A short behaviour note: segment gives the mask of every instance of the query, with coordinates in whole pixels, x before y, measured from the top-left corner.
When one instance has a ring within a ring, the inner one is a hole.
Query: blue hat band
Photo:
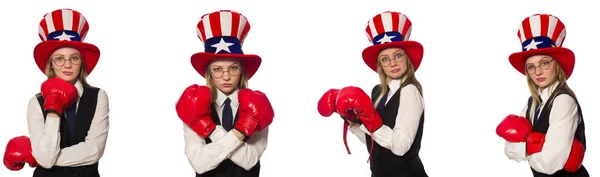
[[[243,53],[239,39],[235,37],[229,36],[222,36],[218,37],[215,37],[208,39],[204,42],[205,52],[209,53],[220,54],[243,54]]]
[[[522,52],[535,49],[547,48],[556,47],[556,45],[554,41],[550,38],[546,36],[537,36],[527,40],[522,43]]]
[[[46,39],[49,40],[68,41],[77,41],[81,42],[80,34],[74,31],[66,30],[59,30],[61,31],[56,31],[49,33]]]
[[[389,31],[391,32],[387,32],[377,35],[373,40],[373,44],[376,45],[382,44],[390,42],[394,42],[403,41],[404,39],[403,35],[401,33],[394,31]]]

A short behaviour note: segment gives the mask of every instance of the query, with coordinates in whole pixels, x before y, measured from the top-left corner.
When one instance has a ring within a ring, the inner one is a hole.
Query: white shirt
[[[98,97],[96,111],[93,118],[87,135],[84,142],[68,147],[60,149],[60,118],[48,116],[45,121],[43,113],[36,96],[30,99],[27,112],[27,121],[32,147],[32,153],[40,166],[47,169],[54,166],[71,167],[90,165],[98,162],[103,155],[107,138],[109,127],[109,104],[107,95],[105,91],[100,89],[98,93]],[[78,81],[73,85],[78,89],[79,99],[83,93],[83,85]],[[79,102],[77,98],[77,107]]]
[[[396,122],[393,129],[386,125],[384,125],[373,133],[373,140],[381,146],[392,151],[395,155],[402,156],[409,150],[413,143],[418,130],[420,121],[424,108],[423,98],[416,86],[411,83],[400,90],[400,95],[398,113],[396,116]],[[349,128],[351,132],[357,136],[361,142],[366,143],[366,136],[369,132],[364,125],[358,126],[355,125]],[[385,99],[387,105],[390,99],[400,87],[403,82],[405,81],[406,77],[401,78],[403,79],[391,80],[388,84],[390,90],[387,101]]]
[[[566,94],[561,94],[554,99],[552,109],[551,107],[549,118],[549,127],[546,134],[545,142],[541,151],[527,156],[526,153],[526,142],[520,142],[516,143],[508,142],[505,143],[505,153],[508,158],[519,162],[522,161],[528,160],[530,166],[538,172],[551,175],[562,169],[567,161],[570,154],[572,144],[579,121],[578,110],[577,105],[574,98]],[[537,90],[542,100],[541,110],[543,108],[554,90],[555,90],[559,83],[557,82],[542,90]],[[535,111],[535,105],[532,105],[529,118],[533,119]],[[520,115],[525,117],[527,109],[527,104]]]
[[[217,125],[215,129],[209,137],[212,141],[212,143],[206,144],[205,140],[184,123],[185,152],[189,162],[195,171],[199,174],[201,174],[216,168],[224,159],[229,159],[237,165],[247,170],[249,170],[256,165],[266,148],[268,137],[268,127],[261,131],[256,131],[253,136],[249,138],[247,142],[240,141],[231,131],[226,131],[221,125]],[[219,120],[221,120],[224,102],[227,98],[231,100],[230,104],[232,108],[233,117],[235,117],[237,108],[239,107],[238,96],[238,90],[237,89],[228,97],[219,90],[218,92],[215,107],[219,117]]]

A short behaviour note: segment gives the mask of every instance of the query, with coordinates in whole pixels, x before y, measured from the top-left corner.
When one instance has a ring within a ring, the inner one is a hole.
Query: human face
[[[537,86],[541,88],[545,88],[552,83],[553,83],[556,77],[556,70],[557,64],[553,58],[549,56],[545,55],[536,55],[530,57],[526,60],[525,69],[529,76]]]
[[[388,48],[380,52],[377,59],[383,70],[386,76],[391,79],[399,79],[406,73],[407,67],[407,59],[408,57],[403,49],[397,48]]]
[[[52,69],[56,76],[57,77],[69,82],[74,83],[76,82],[80,73],[82,60],[81,53],[76,49],[68,47],[64,48],[61,48],[53,52],[50,59],[52,63],[51,62]]]
[[[218,59],[210,64],[210,70],[213,83],[220,91],[227,95],[231,94],[235,90],[239,84],[240,80],[240,75],[242,67],[239,61],[230,59]]]

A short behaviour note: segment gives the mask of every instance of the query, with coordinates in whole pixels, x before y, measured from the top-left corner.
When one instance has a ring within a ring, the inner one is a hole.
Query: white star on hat
[[[387,36],[387,34],[384,34],[384,35],[381,39],[376,42],[379,42],[381,44],[389,42],[393,42],[390,40],[394,38],[397,36]]]
[[[227,51],[227,52],[231,53],[231,51],[229,49],[230,46],[235,45],[232,43],[228,43],[223,40],[223,38],[221,38],[220,42],[216,44],[211,45],[211,47],[213,47],[217,48],[215,53],[217,53],[223,50]]]
[[[536,41],[532,39],[532,40],[529,44],[525,46],[526,51],[534,49],[537,49],[537,45],[542,43],[544,42],[536,42]]]
[[[72,38],[76,36],[68,35],[63,31],[63,33],[59,36],[54,37],[54,39],[58,39],[60,41],[71,41],[71,37]]]

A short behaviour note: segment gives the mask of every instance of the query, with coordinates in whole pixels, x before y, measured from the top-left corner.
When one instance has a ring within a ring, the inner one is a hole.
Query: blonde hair
[[[383,69],[379,60],[377,58],[377,71],[379,78],[380,84],[379,82],[379,87],[380,93],[378,96],[374,105],[378,105],[381,99],[387,92],[388,91],[387,82],[388,77],[383,70]],[[419,81],[416,79],[414,66],[413,65],[408,55],[406,55],[407,69],[405,73],[404,72],[403,77],[406,76],[406,80],[403,82],[407,82],[410,83],[414,85],[418,88],[420,94],[422,95],[422,87]]]
[[[78,77],[77,79],[81,82],[82,86],[87,87],[93,87],[88,83],[86,77],[87,79],[88,74],[86,70],[85,61],[83,60],[86,60],[82,58],[82,62],[79,64],[81,65]],[[56,77],[56,74],[53,69],[52,64],[53,60],[52,60],[51,56],[50,56],[46,64],[45,71],[45,75],[46,75],[48,79]]]
[[[211,103],[215,103],[217,96],[218,91],[217,93],[218,88],[216,86],[213,81],[212,74],[210,67],[211,61],[206,67],[206,86],[210,89],[211,95]],[[240,64],[240,80],[238,81],[237,88],[240,89],[244,89],[248,87],[248,80],[249,80],[245,72],[245,69],[242,63],[237,60]]]
[[[555,69],[556,73],[557,73],[553,79],[553,80],[550,85],[556,83],[554,82],[559,82],[559,84],[556,88],[556,90],[566,89],[567,92],[571,94],[576,100],[576,97],[574,93],[570,88],[566,82],[567,79],[566,74],[559,63],[555,61]],[[538,92],[539,86],[535,84],[535,83],[531,77],[527,72],[526,77],[529,89],[529,91],[533,99],[533,102],[532,107],[534,107],[540,103],[541,103]],[[555,90],[549,90],[550,94],[551,93]]]

